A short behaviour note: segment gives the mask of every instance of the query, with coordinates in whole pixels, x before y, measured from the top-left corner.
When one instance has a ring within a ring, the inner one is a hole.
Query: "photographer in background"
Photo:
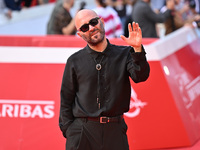
[[[47,28],[47,34],[51,34],[68,35],[75,35],[76,33],[75,25],[74,23],[74,19],[71,17],[70,10],[73,6],[74,4],[74,0],[61,0],[57,2],[49,20]]]
[[[197,23],[200,19],[199,15],[195,10],[195,5],[194,1],[190,1],[182,2],[179,0],[174,0],[175,6],[174,10],[172,12],[171,16],[164,22],[165,28],[165,35],[167,35],[180,28],[184,26],[196,27],[197,25]],[[160,11],[164,13],[166,9],[166,6],[164,6]],[[168,1],[170,0],[166,0]]]
[[[172,10],[174,9],[174,1],[172,0],[167,0],[166,3],[167,10],[163,13],[160,13],[158,14],[154,12],[150,5],[151,0],[139,0],[134,4],[132,12],[132,20],[133,20],[139,24],[140,24],[141,30],[142,28],[143,37],[147,37],[156,38],[158,37],[158,34],[156,30],[156,23],[161,23],[165,22],[168,18],[170,18]]]

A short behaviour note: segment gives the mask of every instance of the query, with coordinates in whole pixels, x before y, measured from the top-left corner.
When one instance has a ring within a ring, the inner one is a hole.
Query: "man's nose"
[[[94,30],[95,26],[89,25],[89,31]]]

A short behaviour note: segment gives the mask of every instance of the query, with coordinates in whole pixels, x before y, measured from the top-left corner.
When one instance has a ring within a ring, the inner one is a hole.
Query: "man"
[[[122,35],[121,37],[129,46],[118,46],[110,44],[105,36],[104,23],[103,19],[98,17],[98,15],[92,10],[85,9],[78,12],[75,18],[75,24],[78,31],[77,34],[87,42],[87,46],[69,57],[65,69],[61,89],[61,102],[59,124],[63,134],[67,138],[66,149],[71,150],[129,150],[126,132],[127,128],[126,124],[123,118],[123,113],[129,110],[131,87],[129,77],[136,83],[144,81],[148,78],[150,69],[147,61],[146,60],[144,48],[141,44],[142,40],[142,34],[138,24],[135,23],[129,24],[129,39]]]
[[[156,38],[158,37],[156,30],[156,23],[162,23],[168,18],[171,16],[171,10],[175,9],[174,8],[174,0],[170,0],[166,1],[166,5],[168,9],[167,10],[166,12],[162,14],[163,13],[157,14],[155,13],[150,6],[150,4],[151,0],[138,0],[134,6],[133,5],[132,16],[132,20],[133,20],[139,24],[140,24],[141,30],[142,28],[143,37],[147,37]]]
[[[74,18],[73,20],[70,14],[70,10],[73,6],[74,4],[74,0],[61,0],[57,2],[49,20],[47,28],[47,34],[51,34],[68,35],[74,35],[76,32],[74,22]]]

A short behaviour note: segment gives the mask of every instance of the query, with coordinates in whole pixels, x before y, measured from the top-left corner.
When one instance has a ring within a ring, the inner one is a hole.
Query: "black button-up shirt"
[[[139,82],[144,81],[148,78],[150,69],[147,61],[146,60],[144,48],[142,52],[138,53],[135,53],[133,48],[129,46],[118,46],[110,44],[108,40],[108,44],[106,48],[103,52],[97,52],[93,50],[88,46],[84,48],[70,56],[67,62],[64,73],[63,78],[61,90],[61,99],[60,118],[59,123],[64,135],[68,127],[74,119],[74,117],[90,117],[107,116],[109,117],[121,115],[129,110],[129,106],[131,93],[131,87],[129,77],[135,82]],[[101,69],[97,71],[96,67],[97,63],[101,65]]]

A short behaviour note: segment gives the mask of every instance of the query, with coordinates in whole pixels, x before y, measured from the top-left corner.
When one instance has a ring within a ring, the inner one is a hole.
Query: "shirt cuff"
[[[146,53],[145,50],[142,44],[142,51],[140,52],[135,52],[133,47],[131,47],[130,52],[130,53],[132,57],[135,61],[142,60],[146,60],[146,55],[145,57]]]

